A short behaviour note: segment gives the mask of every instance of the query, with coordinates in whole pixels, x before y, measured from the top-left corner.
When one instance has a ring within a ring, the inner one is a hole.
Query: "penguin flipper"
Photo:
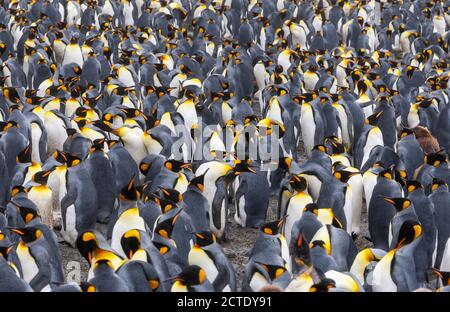
[[[41,291],[44,287],[48,285],[51,279],[51,272],[48,252],[44,248],[39,247],[30,249],[30,253],[34,259],[39,270],[38,272],[29,283],[33,290],[37,291]]]

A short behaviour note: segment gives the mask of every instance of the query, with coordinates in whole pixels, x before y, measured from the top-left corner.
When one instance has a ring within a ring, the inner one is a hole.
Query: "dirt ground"
[[[248,256],[256,239],[258,229],[243,228],[234,222],[233,218],[235,209],[231,208],[228,220],[230,229],[229,232],[229,241],[221,244],[225,253],[232,262],[235,267],[237,275],[238,287],[240,288],[245,267],[248,261]],[[86,281],[89,268],[87,261],[81,255],[78,250],[61,243],[60,247],[63,263],[68,281],[81,282]],[[368,235],[368,225],[366,208],[364,204],[361,219],[361,233],[357,238],[355,242],[359,250],[370,247],[371,243],[363,237]],[[271,196],[269,208],[267,215],[267,221],[274,221],[276,218],[277,198]],[[298,150],[300,162],[307,161],[301,145]],[[107,228],[103,225],[97,224],[97,228],[100,232],[105,233]]]

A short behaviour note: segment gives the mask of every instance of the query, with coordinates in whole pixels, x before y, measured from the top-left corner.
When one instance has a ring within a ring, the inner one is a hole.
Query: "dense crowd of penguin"
[[[0,291],[190,291],[352,291],[450,291],[450,167],[450,91],[449,87],[450,1],[430,0],[150,0],[2,0],[0,8]],[[230,238],[229,222],[259,230],[240,282],[220,243]],[[79,284],[66,281],[60,250],[63,243],[77,249],[89,264],[88,278]],[[249,149],[239,158],[237,148],[255,143],[259,150],[269,149],[278,158],[251,157]],[[276,221],[266,219],[270,198],[276,198]],[[354,240],[365,236],[371,247],[358,251]],[[368,233],[361,231],[361,212],[367,207]],[[96,230],[96,223],[108,224],[106,234]],[[275,147],[268,143],[276,132]],[[299,158],[300,148],[308,159]]]

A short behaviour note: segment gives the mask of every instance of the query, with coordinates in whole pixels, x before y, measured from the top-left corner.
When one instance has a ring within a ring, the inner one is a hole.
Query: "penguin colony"
[[[86,0],[3,0],[0,10],[0,129],[0,291],[263,291],[382,291],[450,290],[450,167],[450,112],[449,85],[450,1],[300,0]],[[220,245],[229,237],[228,217],[241,226],[259,229],[241,283],[236,281],[236,271]],[[88,278],[80,284],[66,281],[59,249],[63,243],[77,249],[89,264]],[[236,157],[239,143],[256,142],[258,147],[268,148],[270,135],[277,132],[275,161],[244,151],[245,158]],[[266,219],[270,198],[277,198],[276,221]],[[366,234],[371,247],[358,250],[353,240]],[[367,208],[369,233],[361,233],[361,211]],[[309,159],[300,162],[297,151],[302,147]],[[107,224],[107,233],[97,231],[96,223]]]

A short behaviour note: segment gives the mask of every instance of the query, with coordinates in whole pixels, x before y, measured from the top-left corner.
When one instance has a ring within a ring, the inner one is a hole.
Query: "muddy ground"
[[[248,256],[254,244],[258,230],[249,228],[243,228],[235,223],[233,218],[234,214],[234,208],[231,208],[230,214],[228,220],[230,229],[229,232],[229,241],[222,244],[225,253],[232,262],[236,270],[238,283],[238,287],[240,288],[245,267],[248,261]],[[87,262],[76,249],[62,243],[60,244],[63,263],[68,281],[76,281],[74,282],[86,281],[89,267]],[[368,226],[366,209],[364,204],[361,219],[362,217],[361,233],[355,241],[359,251],[370,246],[370,242],[363,237],[368,235]],[[276,218],[277,198],[271,197],[269,208],[267,215],[267,221],[274,221]],[[300,162],[307,161],[301,145],[298,150],[299,154]],[[106,233],[106,226],[98,224],[97,228],[101,233]]]

